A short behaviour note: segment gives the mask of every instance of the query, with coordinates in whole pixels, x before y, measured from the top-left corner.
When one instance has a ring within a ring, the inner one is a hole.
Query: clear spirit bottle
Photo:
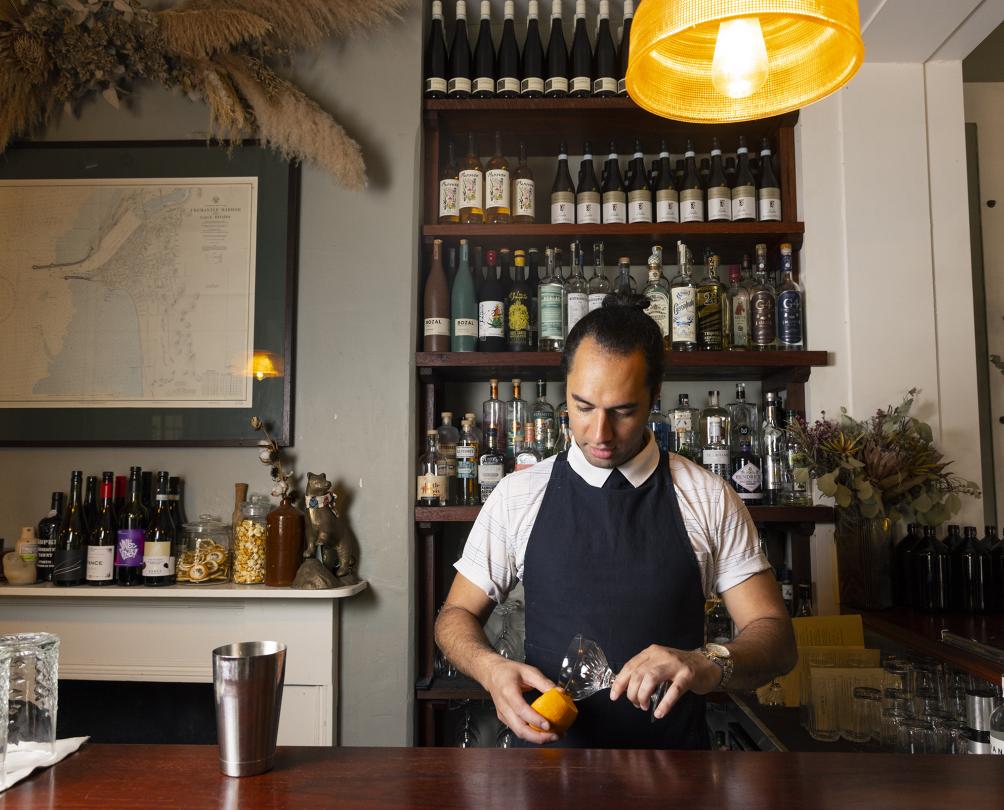
[[[567,311],[566,336],[580,319],[589,312],[588,293],[589,285],[584,275],[583,262],[584,261],[580,243],[577,240],[571,243],[571,253],[572,265],[571,276],[565,284],[566,291]]]
[[[694,351],[697,346],[697,325],[696,308],[697,286],[692,277],[689,251],[682,241],[678,243],[679,272],[672,280],[670,287],[670,330],[671,348],[675,351]]]
[[[557,454],[568,451],[573,440],[569,425],[569,420],[567,411],[559,414],[559,422],[558,437],[555,443],[553,454]]]
[[[458,505],[465,506],[477,506],[480,502],[480,493],[478,485],[478,464],[480,452],[480,441],[473,431],[472,421],[473,415],[463,421],[459,440],[456,447],[458,493],[457,498]]]
[[[757,406],[746,399],[745,383],[736,383],[735,401],[729,404],[728,408],[729,416],[729,447],[737,447],[744,443],[749,444],[751,449],[755,453],[759,453],[759,432],[761,423]]]
[[[804,346],[803,315],[804,303],[802,286],[794,279],[793,269],[792,245],[785,243],[780,246],[781,258],[782,282],[777,294],[777,328],[778,348],[784,350],[802,350]]]
[[[648,261],[648,283],[642,293],[650,300],[646,312],[658,325],[663,338],[664,350],[670,350],[670,322],[671,302],[670,286],[662,271],[662,248],[658,245],[654,245]]]
[[[515,471],[526,469],[540,462],[543,456],[537,449],[536,444],[534,422],[528,421],[524,427],[524,439],[516,451],[514,461],[514,467]]]
[[[707,439],[702,446],[702,465],[710,472],[727,480],[729,473],[729,450],[722,437],[722,417],[715,415],[708,418],[707,423]]]
[[[786,493],[785,503],[795,506],[811,506],[810,481],[809,471],[804,449],[795,438],[790,428],[798,420],[798,416],[794,410],[787,410],[785,419],[787,460],[790,479],[790,485]]]
[[[531,412],[534,429],[535,441],[535,446],[543,459],[552,454],[557,437],[557,428],[554,407],[546,400],[546,382],[542,380],[537,380],[537,398],[532,407]]]
[[[465,413],[465,419],[469,424],[471,434],[477,442],[480,450],[480,448],[483,444],[483,435],[476,422],[476,415],[472,412]]]
[[[670,445],[671,451],[695,461],[699,454],[698,438],[700,415],[697,409],[691,408],[688,394],[684,393],[678,395],[678,405],[670,413]]]
[[[661,399],[656,399],[652,405],[649,416],[648,427],[652,430],[657,444],[662,451],[666,452],[670,452],[670,431],[665,417],[661,410]]]
[[[547,248],[545,252],[546,260],[546,275],[538,286],[538,306],[539,350],[543,352],[550,351],[563,351],[566,332],[565,324],[567,316],[566,295],[565,287],[556,270],[554,249]]]
[[[448,504],[458,504],[457,458],[456,450],[460,437],[459,431],[452,424],[453,412],[442,412],[441,417],[442,422],[438,429],[438,449],[446,464],[448,480],[447,495]]]
[[[496,437],[505,435],[503,431],[505,422],[505,405],[498,397],[498,380],[493,378],[490,382],[490,398],[483,403],[482,416],[482,428],[484,437],[487,437],[487,431],[493,428],[496,432]]]
[[[524,444],[524,429],[528,415],[527,402],[521,398],[521,380],[515,377],[512,381],[512,399],[506,402],[505,410],[506,440],[504,451],[507,467],[510,471],[514,465],[516,443]]]
[[[758,505],[762,503],[763,497],[763,485],[762,462],[753,445],[754,433],[743,431],[738,434],[738,443],[734,442],[731,448],[730,477],[730,484],[746,506]]]
[[[631,265],[629,257],[620,257],[618,264],[618,275],[616,283],[616,293],[635,293],[637,288],[636,282],[631,274]]]
[[[780,424],[779,405],[775,393],[769,392],[766,396],[765,416],[762,428],[762,443],[763,481],[764,501],[769,505],[783,505],[786,495],[788,478],[787,471],[787,449],[786,434]]]
[[[729,324],[730,308],[726,289],[719,279],[719,256],[712,254],[707,259],[707,275],[701,282],[697,291],[697,313],[699,346],[703,351],[720,351],[727,348],[730,329]]]
[[[750,303],[749,290],[743,282],[742,271],[740,267],[734,266],[730,269],[730,286],[727,293],[730,307],[730,342],[729,349],[734,350],[748,350],[750,342]]]
[[[495,428],[485,428],[486,449],[479,459],[478,470],[478,480],[480,501],[483,505],[505,475],[505,459],[498,447],[498,434]]]
[[[595,242],[593,246],[593,274],[589,281],[588,290],[588,308],[590,312],[601,307],[605,298],[611,291],[611,285],[605,274],[604,255],[604,242]]]
[[[420,506],[446,506],[448,502],[448,481],[446,461],[439,453],[437,447],[438,435],[436,430],[428,430],[426,434],[426,450],[418,459],[417,482],[417,501]]]
[[[719,424],[719,430],[722,435],[723,444],[728,448],[729,424],[729,412],[720,405],[720,390],[709,390],[707,405],[700,413],[700,438],[702,447],[707,446],[710,435],[710,424],[712,419],[717,419]]]
[[[756,259],[755,280],[750,290],[751,343],[753,349],[763,351],[772,350],[775,346],[777,334],[776,313],[776,300],[774,290],[767,277],[766,244],[756,244]]]

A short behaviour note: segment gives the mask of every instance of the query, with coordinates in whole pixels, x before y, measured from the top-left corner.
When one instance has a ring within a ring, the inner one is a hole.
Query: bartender
[[[557,743],[558,737],[526,700],[524,693],[552,689],[568,644],[577,633],[598,641],[617,675],[611,688],[579,703],[579,716],[560,742],[569,747],[632,748],[708,748],[704,695],[719,688],[751,690],[792,669],[797,659],[792,626],[748,511],[726,481],[680,456],[662,452],[647,427],[648,414],[661,389],[664,345],[658,326],[644,311],[647,299],[620,294],[608,297],[603,306],[579,320],[567,338],[563,360],[570,425],[575,440],[569,450],[505,478],[488,498],[469,536],[450,592],[435,624],[436,642],[455,667],[477,680],[491,696],[499,719],[527,744]],[[514,662],[495,653],[482,630],[484,623],[520,580],[525,592],[526,663]],[[703,645],[705,598],[720,593],[738,631],[728,645]],[[648,701],[662,684],[668,686],[650,721]]]

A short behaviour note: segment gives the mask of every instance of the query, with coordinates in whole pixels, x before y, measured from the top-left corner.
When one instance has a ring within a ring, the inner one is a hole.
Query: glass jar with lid
[[[177,568],[177,579],[179,583],[193,584],[224,583],[229,581],[231,570],[231,541],[229,527],[217,517],[203,514],[196,520],[182,525],[182,546]]]
[[[234,531],[233,582],[243,584],[262,584],[265,580],[266,538],[266,517],[273,507],[267,496],[255,494],[241,505],[241,517]]]

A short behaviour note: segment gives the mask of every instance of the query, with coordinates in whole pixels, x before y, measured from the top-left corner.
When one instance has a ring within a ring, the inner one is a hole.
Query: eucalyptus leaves
[[[810,427],[800,422],[789,428],[804,449],[804,462],[822,494],[833,497],[837,506],[849,518],[871,519],[883,517],[893,522],[902,521],[934,526],[944,523],[961,509],[961,495],[980,497],[979,486],[946,470],[950,464],[934,445],[932,429],[928,424],[910,415],[918,390],[912,388],[901,404],[877,411],[868,421],[858,421],[849,416],[843,407],[837,421],[823,418]]]

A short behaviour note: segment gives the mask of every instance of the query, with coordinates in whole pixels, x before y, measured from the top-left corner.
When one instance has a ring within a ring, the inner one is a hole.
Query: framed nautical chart
[[[4,369],[0,376],[0,445],[256,445],[259,438],[249,425],[251,414],[262,418],[280,443],[289,445],[292,434],[292,365],[300,169],[252,142],[234,147],[187,142],[41,143],[12,147],[0,159],[0,333]]]

